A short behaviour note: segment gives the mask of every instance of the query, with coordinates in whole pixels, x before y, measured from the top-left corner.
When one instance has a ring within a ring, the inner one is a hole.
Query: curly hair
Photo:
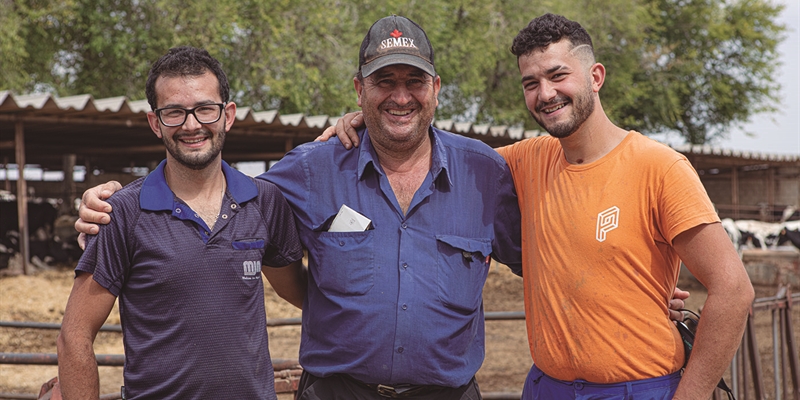
[[[228,80],[220,62],[211,56],[206,50],[188,46],[171,48],[168,52],[153,63],[146,82],[146,95],[148,102],[154,111],[157,107],[157,99],[155,88],[157,78],[164,77],[200,76],[209,71],[215,75],[219,84],[219,93],[223,102],[228,102],[230,94],[230,90]]]
[[[571,44],[571,49],[586,44],[591,52],[593,58],[594,52],[591,38],[587,31],[577,22],[569,20],[562,16],[548,13],[534,19],[524,28],[522,29],[514,39],[511,47],[511,51],[517,58],[528,54],[537,49],[545,49],[551,44],[559,42],[564,38],[567,38]]]

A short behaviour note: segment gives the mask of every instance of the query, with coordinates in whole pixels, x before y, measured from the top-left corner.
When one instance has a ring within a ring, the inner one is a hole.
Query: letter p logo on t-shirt
[[[600,242],[606,241],[607,233],[617,228],[619,223],[619,207],[614,206],[599,213],[597,218],[596,235],[596,239]]]

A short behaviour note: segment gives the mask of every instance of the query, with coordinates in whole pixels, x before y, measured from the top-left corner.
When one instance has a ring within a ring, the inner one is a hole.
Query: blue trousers
[[[561,381],[548,376],[534,365],[530,370],[523,389],[522,400],[559,400],[563,399],[586,400],[671,400],[681,379],[680,371],[665,376],[641,380],[609,384],[600,384],[590,383],[582,380],[570,381]]]

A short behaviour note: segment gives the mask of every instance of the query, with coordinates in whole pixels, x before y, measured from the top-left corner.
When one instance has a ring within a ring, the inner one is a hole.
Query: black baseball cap
[[[401,16],[392,15],[379,20],[372,25],[362,43],[359,55],[359,69],[363,77],[367,77],[382,67],[398,64],[410,65],[418,68],[432,76],[436,76],[434,65],[434,53],[429,40],[423,29],[417,24],[409,19]]]

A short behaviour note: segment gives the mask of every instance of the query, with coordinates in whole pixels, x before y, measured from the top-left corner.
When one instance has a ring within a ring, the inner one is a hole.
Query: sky
[[[784,4],[785,8],[777,21],[786,26],[785,39],[778,47],[781,65],[778,70],[776,78],[782,85],[779,96],[778,112],[754,115],[749,122],[742,127],[745,129],[734,129],[727,139],[711,143],[716,146],[728,149],[752,151],[771,153],[800,155],[800,0],[779,0],[778,4]],[[676,135],[668,135],[664,140],[672,144],[678,144],[682,142]],[[750,132],[753,136],[749,136],[745,133]]]

